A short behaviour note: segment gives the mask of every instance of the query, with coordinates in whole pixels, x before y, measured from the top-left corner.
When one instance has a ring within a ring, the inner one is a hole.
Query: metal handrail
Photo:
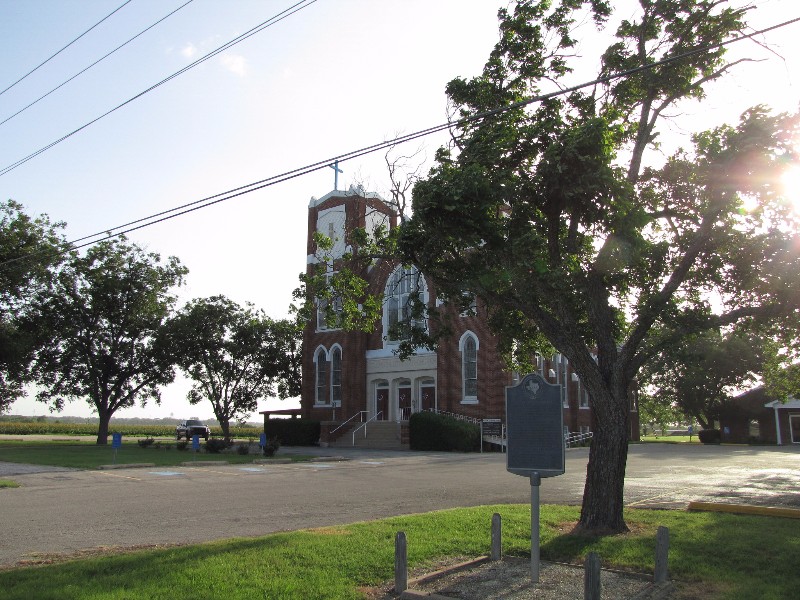
[[[372,421],[377,420],[378,417],[382,415],[382,411],[379,411],[376,415],[369,419],[365,422],[359,427],[354,430],[352,436],[352,445],[355,446],[355,437],[356,433],[362,429],[364,429],[364,437],[366,438],[367,433],[366,428],[367,424]]]
[[[476,418],[464,415],[458,413],[454,413],[445,411],[441,411],[437,409],[432,408],[430,409],[424,409],[424,411],[431,412],[442,415],[472,423],[478,425],[481,423],[481,420]]]
[[[331,435],[343,427],[355,418],[358,417],[360,418],[359,422],[363,421],[363,415],[367,413],[367,411],[359,411],[337,427],[330,432]]]
[[[580,443],[593,438],[593,432],[589,432],[581,433],[570,433],[565,436],[565,441],[566,447],[570,447],[574,444]]]

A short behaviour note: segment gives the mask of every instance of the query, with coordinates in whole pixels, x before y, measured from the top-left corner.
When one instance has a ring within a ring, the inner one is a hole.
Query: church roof
[[[347,191],[341,190],[332,190],[320,198],[312,197],[309,203],[309,208],[315,207],[331,198],[361,197],[367,199],[375,199],[380,201],[386,203],[386,200],[376,193],[372,192],[366,192],[362,186],[351,185]]]

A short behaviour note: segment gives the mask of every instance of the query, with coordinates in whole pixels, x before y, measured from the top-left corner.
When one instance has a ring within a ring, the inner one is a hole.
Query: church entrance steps
[[[396,450],[409,449],[409,442],[401,440],[401,423],[388,421],[371,421],[363,428],[363,423],[356,424],[334,442],[330,443],[330,447],[352,447],[374,449],[392,449]]]

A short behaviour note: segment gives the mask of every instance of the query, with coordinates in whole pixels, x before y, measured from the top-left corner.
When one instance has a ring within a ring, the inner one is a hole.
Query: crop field
[[[98,424],[51,422],[30,422],[0,421],[0,434],[11,435],[63,435],[96,436],[98,432]],[[175,437],[175,426],[165,425],[144,425],[116,424],[112,421],[109,428],[109,433],[118,433],[130,437]],[[232,437],[243,439],[258,439],[264,429],[255,427],[230,427]],[[212,436],[222,437],[222,429],[218,427],[211,427]]]

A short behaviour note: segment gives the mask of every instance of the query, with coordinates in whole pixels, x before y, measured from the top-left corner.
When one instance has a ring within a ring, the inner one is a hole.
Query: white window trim
[[[479,338],[474,332],[467,330],[462,335],[459,341],[458,347],[461,354],[461,371],[462,393],[462,399],[460,403],[463,405],[474,405],[480,403],[477,396],[466,396],[466,387],[464,363],[464,352],[466,341],[471,338],[475,343],[476,363],[475,367],[476,375],[476,387],[479,379],[477,365],[477,356],[479,349]]]
[[[329,354],[330,358],[329,387],[329,406],[341,406],[342,397],[338,402],[334,401],[333,395],[334,389],[333,377],[334,373],[334,364],[333,362],[334,354],[338,349],[339,357],[339,385],[340,397],[342,390],[342,366],[343,354],[341,345],[337,343],[331,347]]]
[[[314,363],[315,367],[314,372],[314,388],[315,392],[314,397],[314,407],[323,407],[330,406],[330,399],[327,394],[320,400],[319,387],[319,382],[320,378],[319,369],[319,363],[320,357],[324,357],[324,361],[326,365],[326,370],[330,357],[328,351],[324,346],[321,345],[317,347],[314,353]],[[326,376],[326,381],[329,381],[329,373]]]

